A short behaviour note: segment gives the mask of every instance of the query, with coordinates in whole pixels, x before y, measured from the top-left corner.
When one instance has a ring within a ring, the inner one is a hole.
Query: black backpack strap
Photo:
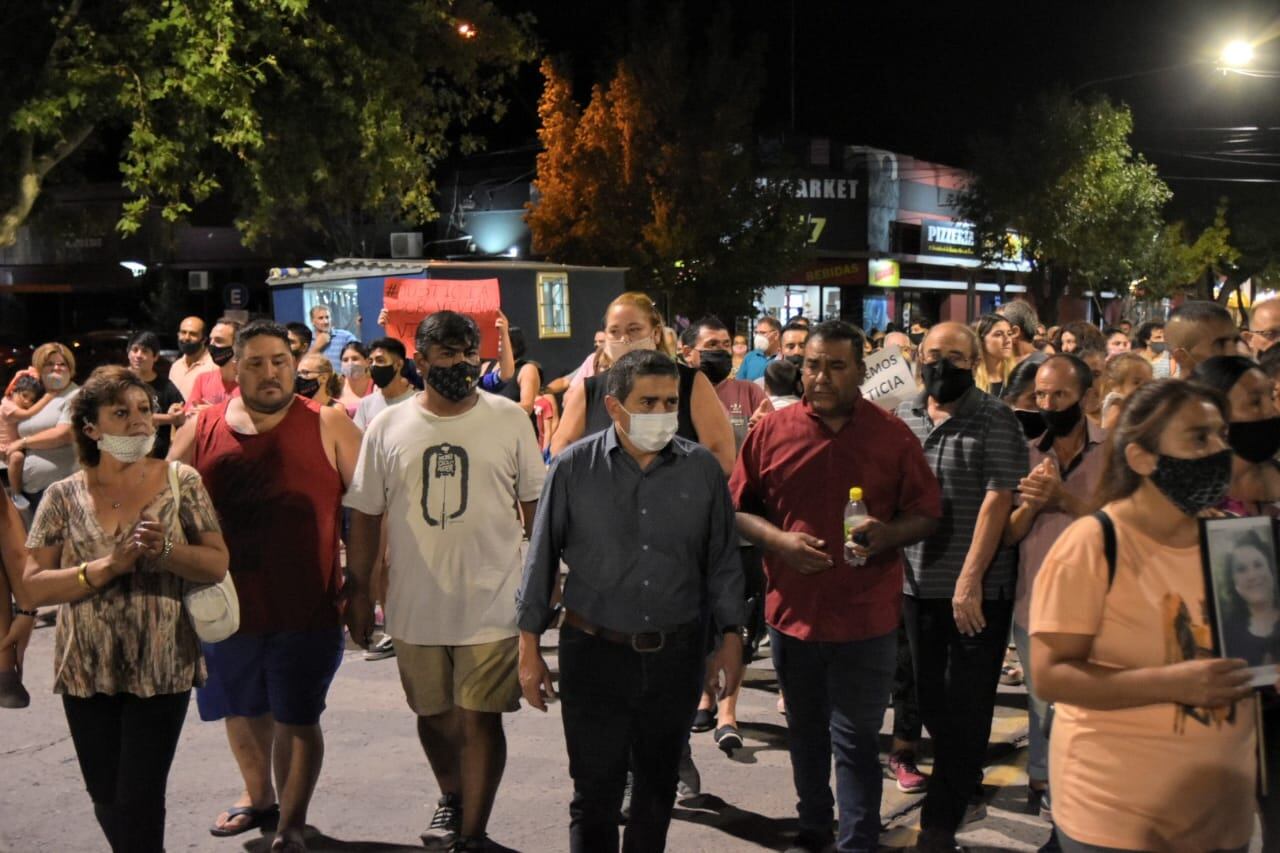
[[[1108,590],[1113,585],[1116,572],[1117,548],[1116,533],[1113,521],[1105,511],[1099,510],[1092,514],[1092,517],[1098,521],[1102,529],[1104,542],[1104,551],[1108,566]]]

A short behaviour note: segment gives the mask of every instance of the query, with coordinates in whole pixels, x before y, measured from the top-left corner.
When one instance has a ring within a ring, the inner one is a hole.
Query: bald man
[[[1274,298],[1255,305],[1250,317],[1250,331],[1244,332],[1244,337],[1256,356],[1260,357],[1262,353],[1268,350],[1280,340],[1280,298]]]
[[[1239,330],[1227,309],[1215,302],[1194,300],[1184,303],[1172,312],[1165,326],[1165,341],[1173,362],[1177,367],[1177,377],[1187,379],[1199,363],[1213,356],[1236,355],[1250,355]]]
[[[206,347],[206,324],[200,317],[188,316],[181,321],[177,335],[178,347],[183,355],[170,366],[168,377],[181,393],[184,401],[190,398],[195,383],[199,375],[217,369]]]
[[[895,346],[899,348],[904,357],[908,362],[913,361],[914,355],[914,346],[906,333],[894,331],[886,334],[883,340],[883,347],[887,349]]]

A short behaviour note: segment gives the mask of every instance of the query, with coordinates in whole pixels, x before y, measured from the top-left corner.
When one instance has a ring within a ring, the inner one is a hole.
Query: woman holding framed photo
[[[1033,678],[1041,698],[1057,703],[1049,761],[1055,826],[1063,850],[1244,850],[1250,840],[1255,802],[1255,713],[1244,660],[1214,658],[1196,516],[1221,502],[1231,481],[1232,453],[1227,441],[1228,405],[1220,392],[1178,380],[1163,380],[1135,390],[1108,441],[1100,495],[1114,539],[1110,549],[1103,518],[1081,518],[1064,532],[1047,556],[1034,586],[1030,618]]]

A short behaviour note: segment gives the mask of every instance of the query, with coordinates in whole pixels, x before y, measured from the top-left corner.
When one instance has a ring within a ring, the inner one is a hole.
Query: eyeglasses
[[[1265,339],[1269,342],[1274,343],[1280,340],[1280,327],[1264,330],[1255,330],[1251,333]]]
[[[949,361],[953,366],[963,369],[968,369],[970,366],[970,358],[958,353],[952,353],[945,356],[945,360]],[[935,350],[927,352],[923,355],[923,364],[934,364],[944,359],[944,355],[940,352]]]

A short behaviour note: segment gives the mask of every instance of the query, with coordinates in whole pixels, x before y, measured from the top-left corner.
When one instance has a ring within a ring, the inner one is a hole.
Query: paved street
[[[438,793],[416,739],[413,718],[403,700],[394,660],[365,662],[358,651],[349,651],[332,689],[324,721],[328,758],[310,814],[312,850],[375,853],[421,849],[417,839]],[[796,824],[783,718],[775,711],[776,685],[768,661],[753,663],[739,710],[746,747],[730,759],[716,749],[709,734],[694,735],[694,756],[702,774],[704,795],[678,805],[667,848],[675,852],[781,850]],[[105,849],[81,780],[59,700],[50,693],[53,630],[37,629],[27,656],[27,683],[34,700],[26,711],[0,711],[0,757],[5,777],[0,789],[0,851],[97,851]],[[490,828],[493,839],[513,851],[567,850],[567,803],[571,792],[557,705],[546,716],[526,709],[507,718],[510,758]],[[170,778],[167,844],[169,851],[266,851],[266,841],[255,832],[228,839],[213,839],[206,830],[216,814],[239,795],[238,777],[220,725],[200,723],[193,704]],[[1023,813],[1026,722],[1024,694],[1015,690],[1002,693],[987,775],[991,805],[988,818],[967,828],[961,839],[978,850],[1033,850],[1046,838],[1046,824]],[[888,827],[882,842],[890,848],[906,847],[914,840],[919,798],[903,795],[886,782],[883,815]]]

